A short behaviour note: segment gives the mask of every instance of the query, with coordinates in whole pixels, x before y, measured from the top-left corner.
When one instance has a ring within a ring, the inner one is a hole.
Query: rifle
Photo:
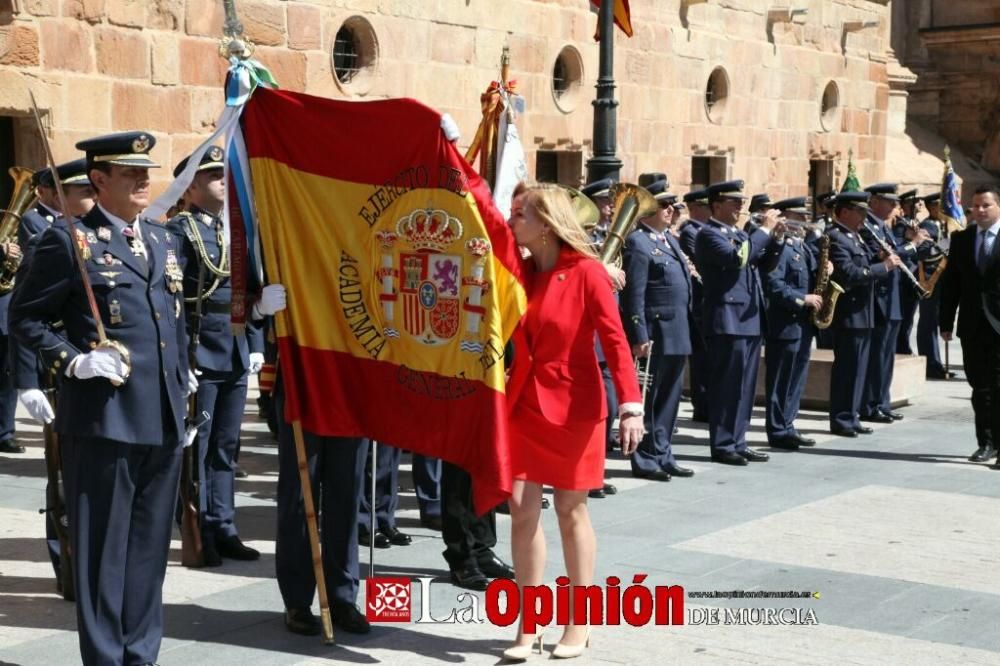
[[[58,581],[63,598],[68,601],[75,601],[75,591],[73,557],[69,534],[68,514],[65,500],[59,439],[52,422],[43,426],[44,452],[47,475],[46,498],[46,508],[40,509],[39,513],[47,514],[47,519],[51,521],[59,543],[59,556],[60,568]],[[44,392],[54,413],[56,409],[56,389],[53,381]]]
[[[197,436],[194,442],[183,450],[180,492],[182,511],[180,530],[182,543],[181,562],[184,567],[204,567],[204,557],[200,526],[200,457],[198,451]],[[205,265],[199,256],[199,266],[194,316],[191,326],[188,349],[189,365],[192,369],[197,367],[196,353],[200,342],[200,329],[202,321],[202,293],[205,275]],[[185,422],[185,438],[190,428],[199,429],[207,415],[198,415],[196,390],[188,399],[188,412]]]

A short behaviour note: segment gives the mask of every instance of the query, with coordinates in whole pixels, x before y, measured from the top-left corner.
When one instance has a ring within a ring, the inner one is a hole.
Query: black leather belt
[[[203,314],[231,314],[231,302],[213,302],[209,301],[202,304],[202,310]]]

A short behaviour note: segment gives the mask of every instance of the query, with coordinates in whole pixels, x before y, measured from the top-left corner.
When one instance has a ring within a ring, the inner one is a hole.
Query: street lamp
[[[619,181],[622,162],[616,155],[617,101],[614,96],[615,85],[613,71],[614,24],[613,18],[614,0],[605,0],[600,5],[598,22],[600,34],[599,73],[596,89],[598,94],[592,103],[594,108],[593,133],[593,155],[587,162],[587,182],[608,178]]]

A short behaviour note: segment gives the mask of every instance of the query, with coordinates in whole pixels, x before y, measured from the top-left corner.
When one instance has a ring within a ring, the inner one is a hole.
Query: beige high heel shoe
[[[503,651],[502,656],[504,660],[515,662],[522,662],[527,660],[534,651],[539,654],[543,654],[543,634],[536,634],[529,643],[513,645]]]
[[[561,643],[557,644],[551,653],[551,657],[555,659],[567,659],[580,657],[590,645],[591,639],[591,633],[589,627],[584,643],[572,645]]]

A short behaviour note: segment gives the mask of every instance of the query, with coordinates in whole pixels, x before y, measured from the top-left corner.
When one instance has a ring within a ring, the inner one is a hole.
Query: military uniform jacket
[[[650,340],[654,341],[653,353],[663,355],[687,355],[691,353],[691,342],[688,316],[691,308],[691,279],[687,268],[685,256],[678,242],[669,232],[659,233],[643,224],[627,237],[623,251],[623,267],[626,273],[626,283],[621,299],[622,319],[627,336],[631,344],[645,343]]]
[[[877,322],[902,321],[902,311],[900,298],[901,278],[900,271],[895,270],[887,273],[875,284],[875,305]],[[916,249],[913,244],[905,240],[901,241],[892,233],[888,232],[886,224],[870,212],[867,220],[874,229],[877,237],[887,242],[905,264],[912,270],[913,266],[912,262],[916,254]],[[871,252],[876,258],[881,250],[879,245],[870,240],[866,240]]]
[[[106,379],[63,378],[54,426],[57,432],[78,436],[104,438],[127,444],[160,445],[171,432],[182,437],[188,367],[186,355],[187,335],[182,316],[182,280],[178,259],[178,243],[161,225],[144,219],[137,222],[147,250],[149,272],[144,272],[121,231],[97,207],[74,225],[75,241],[84,249],[86,268],[108,337],[124,344],[131,354],[131,375],[123,386],[115,387]],[[97,346],[97,334],[79,274],[68,231],[60,223],[41,234],[30,265],[11,305],[11,326],[20,343],[36,350],[45,371],[61,375],[74,357]],[[49,324],[62,319],[65,325],[64,336],[54,333]]]
[[[198,368],[221,372],[239,372],[247,369],[249,365],[248,353],[253,352],[263,352],[263,338],[260,329],[249,321],[245,328],[246,334],[234,335],[231,326],[231,285],[229,277],[220,277],[216,285],[216,276],[206,267],[204,272],[202,294],[215,286],[211,293],[202,303],[202,314],[198,348],[196,354]],[[177,215],[167,223],[167,229],[174,234],[176,242],[181,249],[184,262],[184,299],[193,299],[198,293],[199,265],[202,259],[197,245],[201,244],[212,264],[219,266],[222,253],[215,225],[222,222],[218,218],[198,208],[193,208],[190,214]],[[197,305],[193,300],[186,300],[187,324],[192,327]],[[197,238],[192,238],[192,233],[200,234]]]
[[[27,210],[22,217],[18,230],[18,242],[23,251],[26,245],[29,240],[49,227],[56,218],[54,211],[52,211],[40,203],[36,203],[35,205]]]
[[[884,281],[888,270],[858,235],[835,221],[828,232],[831,240],[829,257],[835,269],[831,278],[846,290],[839,298],[834,315],[832,327],[863,330],[873,328],[875,324],[874,305],[874,284],[880,280]]]
[[[768,338],[778,340],[799,340],[803,333],[802,327],[810,325],[810,318],[813,310],[805,305],[805,296],[813,292],[817,271],[817,261],[809,244],[799,239],[786,238],[777,257],[774,268],[764,276],[764,285],[767,308]]]
[[[697,235],[704,224],[696,220],[689,218],[679,232],[679,243],[682,250],[691,262],[695,262],[696,241]],[[691,313],[694,320],[700,321],[702,316],[702,303],[703,299],[702,286],[698,281],[692,281],[692,309]]]
[[[695,263],[703,281],[702,326],[705,335],[760,336],[764,329],[764,316],[763,295],[756,266],[765,256],[769,247],[776,243],[766,231],[759,229],[749,236],[744,232],[711,219],[699,232],[696,239]]]

